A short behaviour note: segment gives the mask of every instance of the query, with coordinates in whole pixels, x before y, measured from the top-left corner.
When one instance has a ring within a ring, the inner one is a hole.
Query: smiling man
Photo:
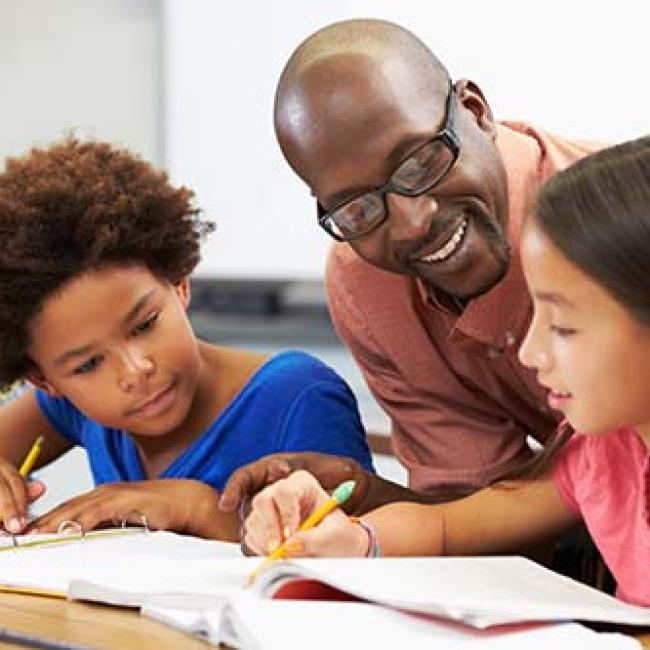
[[[332,24],[309,37],[293,53],[282,74],[276,94],[275,119],[277,138],[287,160],[315,197],[318,222],[335,241],[328,260],[326,282],[330,312],[337,331],[357,361],[374,396],[391,418],[393,451],[409,471],[409,491],[353,471],[360,486],[351,509],[362,511],[383,502],[399,499],[438,500],[472,492],[530,457],[527,435],[543,443],[559,421],[532,371],[521,366],[516,355],[533,311],[519,263],[518,241],[525,212],[541,185],[556,172],[599,147],[594,144],[565,140],[524,123],[497,123],[480,88],[469,80],[452,81],[446,69],[417,37],[397,25],[377,20],[355,20]],[[308,468],[326,485],[344,476],[344,468],[327,457],[276,457],[240,471],[226,489],[222,505],[228,509],[245,494],[297,466]]]

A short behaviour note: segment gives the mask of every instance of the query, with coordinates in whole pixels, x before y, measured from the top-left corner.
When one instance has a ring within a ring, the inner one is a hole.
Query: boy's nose
[[[153,361],[145,356],[136,356],[130,355],[123,359],[124,364],[119,379],[120,387],[126,392],[131,392],[144,386],[155,368]]]

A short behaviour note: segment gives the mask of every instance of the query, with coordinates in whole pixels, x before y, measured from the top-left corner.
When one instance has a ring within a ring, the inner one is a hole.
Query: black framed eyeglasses
[[[401,162],[384,185],[347,200],[327,211],[317,202],[318,224],[335,239],[339,241],[349,241],[368,234],[385,222],[388,217],[385,196],[388,191],[409,197],[415,197],[428,191],[440,183],[454,166],[460,151],[460,143],[455,128],[455,112],[454,89],[450,80],[445,110],[446,118],[444,128],[422,145]]]

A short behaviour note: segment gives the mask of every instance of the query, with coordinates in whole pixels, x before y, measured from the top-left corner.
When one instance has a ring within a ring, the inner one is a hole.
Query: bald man
[[[308,468],[327,488],[352,475],[358,487],[349,509],[358,513],[392,500],[441,500],[467,494],[526,462],[531,457],[528,435],[544,444],[560,419],[548,406],[546,391],[539,386],[533,373],[520,365],[516,355],[533,311],[519,264],[518,241],[524,215],[542,184],[557,171],[598,148],[595,144],[565,140],[524,123],[496,123],[481,89],[466,79],[452,82],[446,69],[417,37],[397,25],[377,20],[355,20],[332,24],[309,37],[294,51],[279,80],[275,105],[275,124],[278,141],[289,164],[305,183],[316,200],[318,223],[335,241],[330,253],[326,277],[329,308],[337,331],[357,361],[372,393],[391,418],[393,450],[409,472],[408,490],[362,472],[352,461],[307,454],[270,457],[237,472],[223,493],[222,508],[231,509],[244,497],[296,467]]]

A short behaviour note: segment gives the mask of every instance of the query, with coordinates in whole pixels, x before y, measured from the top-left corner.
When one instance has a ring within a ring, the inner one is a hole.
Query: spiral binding
[[[80,523],[74,520],[64,520],[60,522],[56,534],[46,538],[30,539],[30,535],[16,536],[11,535],[12,541],[11,545],[0,546],[0,552],[11,550],[18,550],[28,548],[35,548],[51,545],[90,541],[110,537],[117,537],[151,532],[145,515],[138,511],[133,511],[121,520],[119,527],[107,529],[85,531]],[[140,525],[134,527],[130,521],[133,514],[140,520]]]

